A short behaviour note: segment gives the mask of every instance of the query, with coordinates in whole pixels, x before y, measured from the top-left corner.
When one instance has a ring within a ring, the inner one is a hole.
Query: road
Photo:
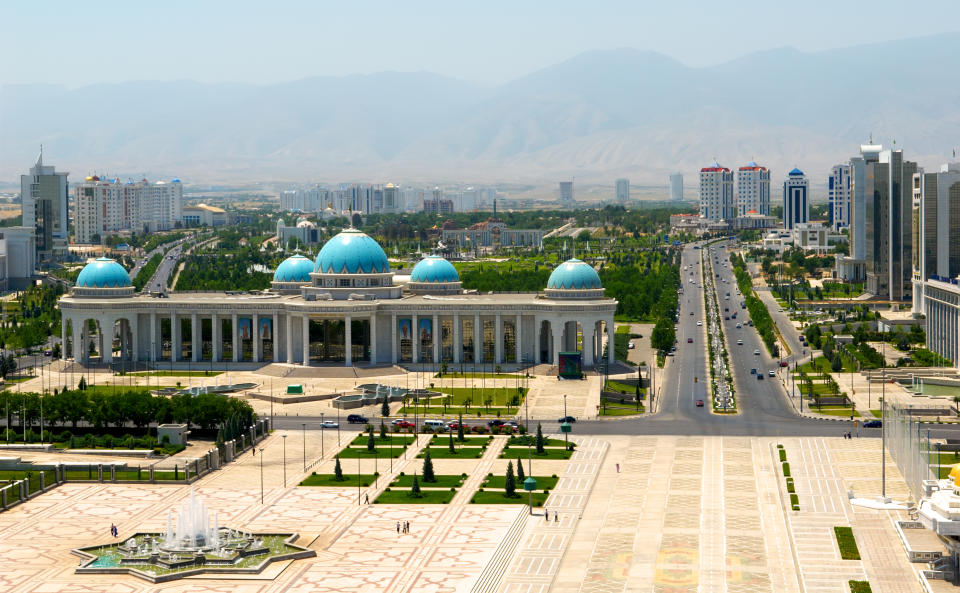
[[[166,293],[170,277],[176,269],[183,251],[193,240],[181,239],[170,250],[160,263],[150,280],[145,286],[143,290],[158,293]]]

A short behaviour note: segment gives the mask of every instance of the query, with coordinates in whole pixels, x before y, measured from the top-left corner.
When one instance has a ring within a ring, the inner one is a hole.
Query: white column
[[[233,362],[238,362],[240,359],[240,342],[238,332],[238,317],[237,313],[233,313],[231,318],[232,326],[232,358]]]
[[[500,364],[503,362],[503,340],[502,317],[500,313],[498,312],[495,317],[495,347],[494,364]]]
[[[615,330],[613,317],[612,317],[607,320],[607,329],[608,351],[608,364],[612,365],[615,361],[614,340],[614,334]]]
[[[302,320],[302,364],[304,366],[309,366],[310,362],[310,356],[309,347],[310,343],[309,328],[309,315],[303,313]]]
[[[564,325],[566,325],[558,319],[551,319],[551,327],[553,339],[552,350],[553,365],[559,367],[559,355],[562,345]]]
[[[595,326],[591,323],[583,323],[583,365],[585,368],[594,366],[594,348],[595,344],[594,339],[594,334]]]
[[[411,317],[411,324],[412,342],[413,346],[412,351],[412,363],[416,365],[419,361],[420,339],[418,328],[418,315],[414,313]]]
[[[71,323],[73,342],[73,357],[75,362],[82,365],[83,359],[83,322],[78,322],[77,317],[71,318]]]
[[[100,319],[101,362],[109,364],[113,362],[113,347],[112,343],[114,326],[112,320],[104,318]]]
[[[543,320],[536,316],[534,318],[534,333],[535,337],[534,342],[534,364],[540,364],[541,360],[541,339],[542,321]]]
[[[211,316],[212,362],[220,362],[222,357],[221,323],[216,312],[213,312]]]
[[[156,312],[150,312],[150,351],[149,362],[157,362],[157,341],[158,321]],[[74,327],[74,333],[76,333]]]
[[[352,318],[348,314],[345,318],[345,331],[344,335],[345,347],[345,366],[352,366]]]
[[[433,360],[434,364],[439,364],[440,358],[440,342],[442,334],[440,326],[439,317],[437,313],[434,313],[432,323],[432,344]]]
[[[482,359],[482,329],[480,323],[480,317],[479,313],[475,313],[474,318],[474,363],[480,363]]]
[[[279,326],[279,313],[274,313],[273,318],[271,331],[272,347],[273,352],[271,362],[273,363],[277,362],[281,359],[279,355],[279,344],[280,342],[278,338]]]
[[[191,313],[191,346],[192,362],[198,362],[201,360],[199,351],[201,346],[201,325],[199,321],[197,313]]]
[[[286,351],[286,358],[287,364],[294,364],[293,343],[293,336],[294,322],[293,324],[294,316],[288,312],[285,317]]]
[[[61,314],[61,360],[67,360],[67,317]]]
[[[181,330],[177,314],[174,312],[170,314],[171,324],[171,361],[174,362],[179,361],[181,348]]]
[[[515,341],[515,361],[518,365],[522,363],[522,335],[521,331],[522,323],[522,314],[516,314],[514,335]]]
[[[391,313],[391,364],[397,364],[398,360],[398,354],[399,350],[397,340],[397,317],[396,313]]]
[[[131,340],[131,359],[134,363],[139,361],[139,340],[138,336],[139,316],[137,313],[132,313],[132,320],[127,320],[130,326]]]
[[[251,320],[252,338],[253,343],[252,352],[252,357],[254,362],[260,362],[262,357],[260,352],[261,346],[261,342],[259,328],[259,314],[254,313]]]
[[[455,312],[453,316],[453,342],[454,346],[453,355],[453,361],[456,365],[460,363],[462,359],[462,348],[461,325],[459,314]]]
[[[377,318],[376,314],[371,314],[369,320],[369,330],[370,352],[370,365],[376,365],[378,361],[377,354]]]

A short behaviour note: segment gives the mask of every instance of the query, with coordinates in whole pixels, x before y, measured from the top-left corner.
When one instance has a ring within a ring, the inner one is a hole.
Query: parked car
[[[351,424],[366,424],[370,422],[368,418],[358,414],[349,414],[347,417],[347,422]]]
[[[788,367],[789,363],[786,361],[780,361],[780,367],[784,368]]]
[[[505,421],[498,419],[493,419],[487,422],[488,426],[493,427],[497,427],[505,425]]]
[[[634,349],[635,347],[635,345],[633,341],[630,341],[628,344],[628,349]]]
[[[563,423],[565,422],[570,423],[574,423],[576,422],[576,418],[572,416],[566,416],[559,419],[558,418],[558,423]]]
[[[414,423],[408,420],[404,419],[394,419],[391,423],[394,427],[399,428],[414,428]]]

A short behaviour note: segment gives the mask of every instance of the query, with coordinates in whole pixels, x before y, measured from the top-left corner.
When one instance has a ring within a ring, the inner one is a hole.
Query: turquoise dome
[[[459,282],[459,277],[456,269],[449,261],[442,257],[432,255],[426,257],[416,264],[411,272],[410,281],[419,283],[448,282]]]
[[[547,288],[560,290],[583,289],[598,289],[602,288],[599,276],[592,266],[578,259],[574,258],[566,261],[556,267],[549,277]]]
[[[109,258],[101,257],[84,266],[77,279],[75,286],[89,288],[110,288],[131,287],[131,281],[127,271],[117,262]]]
[[[310,274],[313,270],[314,266],[314,262],[310,259],[302,255],[298,254],[284,260],[276,269],[273,278],[273,282],[311,282]]]
[[[344,274],[373,273],[388,273],[390,269],[386,255],[378,243],[372,238],[356,229],[351,228],[343,231],[326,242],[318,255],[314,271],[320,273]]]

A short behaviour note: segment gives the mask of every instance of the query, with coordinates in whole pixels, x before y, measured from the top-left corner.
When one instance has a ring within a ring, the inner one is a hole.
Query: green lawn
[[[406,448],[394,446],[392,450],[387,446],[382,445],[373,452],[369,452],[365,447],[347,447],[340,451],[339,456],[342,459],[354,459],[359,458],[364,459],[383,458],[388,459],[392,456],[394,458],[400,457],[404,452]]]
[[[411,406],[404,406],[396,413],[402,415],[413,416],[416,412],[421,415],[442,416],[455,416],[462,415],[466,417],[479,414],[488,415],[499,414],[507,417],[515,415],[518,411],[518,407],[485,407],[481,405],[468,407],[470,408],[451,405],[446,408],[442,406],[431,406],[425,407],[421,405],[415,409]],[[437,397],[434,401],[440,401]]]
[[[551,459],[556,460],[569,459],[573,452],[562,449],[553,449],[547,448],[543,454],[538,453],[533,448],[531,452],[533,459]],[[500,456],[501,459],[528,459],[528,452],[526,447],[512,447],[510,448],[505,448]]]
[[[520,446],[526,447],[527,444],[535,445],[535,435],[530,435],[528,436],[511,436],[508,440],[507,447]],[[544,438],[544,447],[564,447],[566,443],[565,443],[564,439],[550,438]]]
[[[605,389],[609,391],[613,391],[627,395],[633,396],[637,390],[634,386],[612,380],[608,380],[605,385]],[[641,398],[645,395],[646,389],[644,388],[640,388]]]
[[[458,487],[462,485],[466,478],[464,475],[445,475],[435,474],[436,482],[425,482],[422,475],[418,476],[419,485],[424,488],[445,488]],[[413,479],[413,475],[399,475],[394,481],[390,483],[390,487],[403,487],[408,488],[412,487]]]
[[[882,418],[883,414],[881,409],[871,409],[870,412],[875,418]]]
[[[455,448],[455,452],[450,452],[448,447],[438,447],[430,447],[429,450],[432,458],[437,459],[462,458],[481,458],[485,450],[483,447],[469,447]],[[416,457],[421,458],[425,456],[422,450]]]
[[[601,416],[625,416],[642,414],[646,411],[642,404],[638,407],[634,405],[622,404],[613,404],[609,402],[605,404],[601,404],[599,414]]]
[[[835,536],[842,560],[860,560],[861,558],[855,538],[851,527],[839,526],[835,526],[834,529]]]
[[[493,436],[483,437],[477,437],[465,436],[462,442],[457,440],[456,434],[454,431],[454,443],[455,447],[462,445],[463,446],[475,446],[486,447],[491,441],[492,443]],[[429,447],[444,447],[448,446],[449,438],[448,436],[435,435],[431,440]]]
[[[486,398],[491,398],[491,407],[508,406],[512,398],[517,397],[521,405],[525,391],[522,387],[518,395],[518,388],[510,387],[489,387],[485,388],[455,387],[444,386],[435,389],[441,393],[448,394],[453,405],[460,405],[467,401],[471,402],[471,407],[479,408],[483,405]],[[432,403],[441,403],[443,396],[430,399]]]
[[[474,494],[470,502],[473,504],[521,504],[526,505],[529,501],[529,494],[518,487],[515,498],[507,498],[504,491],[479,491]],[[549,495],[543,492],[533,492],[533,506],[538,507],[542,507]]]
[[[313,473],[301,482],[298,486],[323,487],[356,487],[358,483],[358,478],[356,474],[352,475],[348,473],[343,473],[344,481],[337,481],[335,474],[319,474]],[[361,474],[359,478],[362,487],[366,487],[374,482],[375,476],[370,474]]]
[[[408,436],[388,435],[387,438],[380,438],[377,430],[374,431],[375,439],[375,446],[380,447],[390,447],[391,441],[394,447],[405,447],[414,441],[414,436]],[[354,439],[350,444],[352,445],[365,447],[369,437],[365,434],[361,434]]]
[[[811,402],[807,402],[809,411],[826,415],[842,417],[850,417],[851,413],[856,418],[862,415],[858,412],[852,412],[851,407],[833,406],[822,406],[822,408],[818,408],[815,404],[809,406]]]
[[[173,377],[212,377],[224,374],[224,371],[204,371],[166,370],[160,370],[158,371],[127,372],[122,375],[125,376],[146,376],[150,377],[154,376]]]
[[[439,373],[433,376],[437,378],[449,379],[454,378],[474,378],[479,379],[483,378],[506,379],[519,379],[524,378],[524,375],[503,373],[498,374],[490,373],[482,374],[484,373],[466,372],[462,373],[449,371],[441,377]]]
[[[557,476],[534,476],[537,482],[537,490],[552,490],[556,485],[559,479]],[[498,475],[488,476],[481,486],[485,488],[504,489],[505,485],[505,476]],[[518,489],[523,486],[518,480],[517,485]]]
[[[421,490],[421,497],[417,498],[412,497],[410,489],[392,489],[389,491],[385,491],[373,502],[376,504],[446,504],[450,502],[456,493],[449,490]]]

